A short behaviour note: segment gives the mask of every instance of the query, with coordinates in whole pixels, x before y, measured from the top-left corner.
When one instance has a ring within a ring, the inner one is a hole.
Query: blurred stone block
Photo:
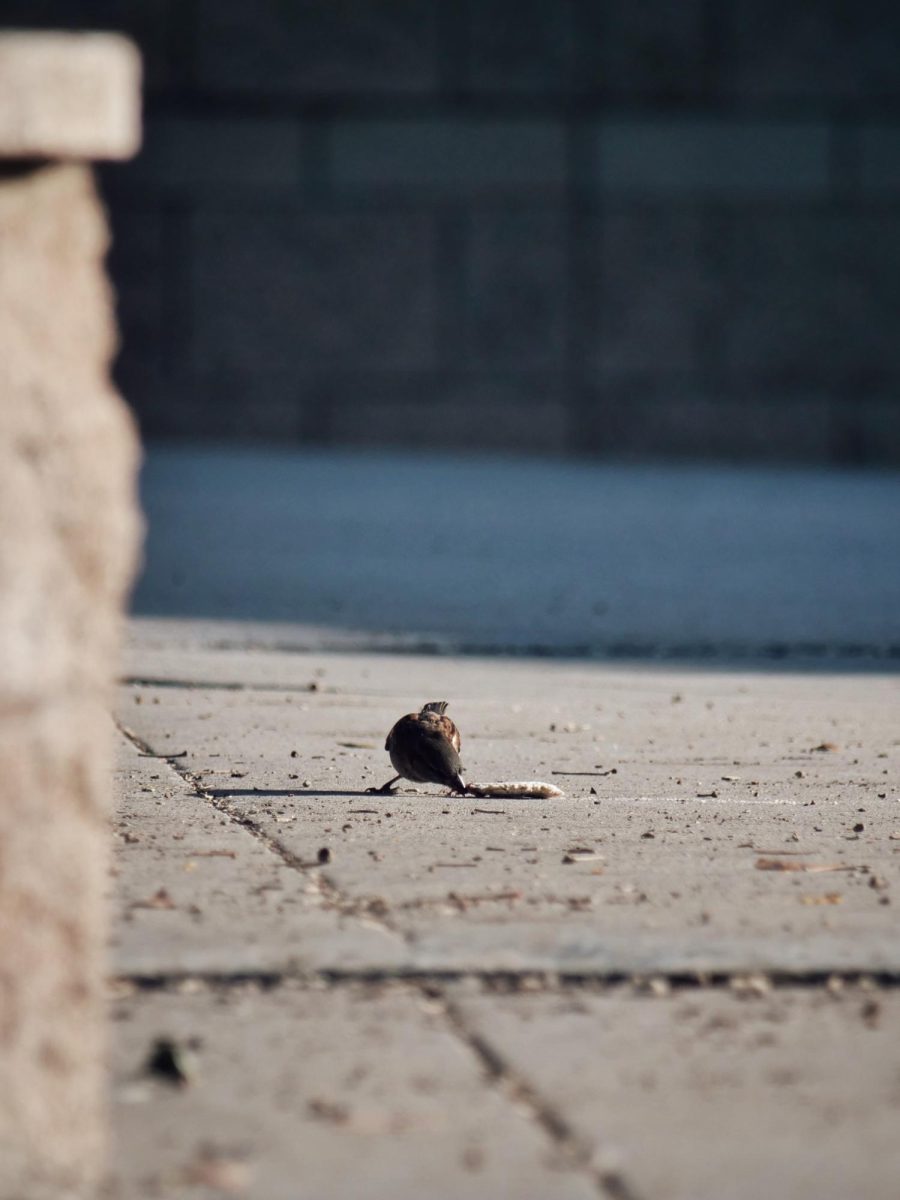
[[[514,5],[507,0],[480,0],[462,11],[468,17],[465,64],[463,82],[468,87],[479,92],[537,93],[541,95],[569,92],[574,84],[575,24],[576,0],[557,0],[553,5],[541,0],[526,0]]]
[[[184,7],[165,0],[80,0],[4,0],[0,14],[0,23],[3,27],[30,30],[117,32],[127,34],[137,45],[141,53],[145,84],[153,90],[175,82],[177,65],[170,50],[175,19]]]
[[[218,192],[224,189],[234,193],[260,190],[290,192],[298,190],[301,180],[301,128],[299,122],[289,117],[208,117],[155,117],[147,122],[144,148],[129,173],[129,190],[143,193],[147,191]]]
[[[108,369],[114,338],[109,289],[102,269],[108,234],[87,166],[79,164],[19,164],[0,170],[0,553],[0,1076],[0,1200],[92,1200],[100,1191],[105,1148],[105,894],[107,878],[110,705],[123,605],[135,564],[139,525],[134,493],[138,449],[130,417],[109,384]],[[75,135],[56,129],[54,143],[110,147],[109,127],[92,138],[84,109],[75,100]],[[16,153],[43,140],[12,138]]]
[[[787,5],[778,0],[735,0],[725,7],[725,56],[722,68],[727,90],[745,99],[812,99],[825,106],[829,99],[864,98],[873,101],[900,96],[900,72],[897,68],[897,48],[900,43],[900,7],[892,4],[848,3],[844,0],[795,0]]]
[[[258,371],[309,368],[323,365],[392,368],[430,366],[434,357],[435,293],[435,247],[434,218],[419,213],[316,213],[267,209],[231,213],[200,209],[191,222],[193,277],[193,368]]]
[[[704,254],[703,235],[704,215],[696,210],[637,206],[627,210],[615,209],[594,217],[587,227],[585,244],[582,248],[583,297],[581,341],[586,368],[595,374],[602,370],[655,370],[662,371],[698,369],[701,358],[701,341],[720,298]]]
[[[566,223],[561,210],[507,210],[473,209],[467,216],[464,258],[464,301],[462,361],[475,367],[522,369],[564,366],[566,352],[567,302]]]
[[[591,175],[594,183],[606,193],[624,192],[646,194],[746,197],[807,195],[825,191],[829,183],[829,130],[824,123],[813,121],[753,121],[724,118],[633,118],[600,120],[593,132]]]
[[[579,84],[585,89],[616,99],[665,102],[696,98],[709,89],[712,64],[707,32],[706,7],[702,0],[682,0],[676,5],[658,3],[639,4],[629,0],[607,0],[602,4],[582,0],[579,4],[577,67]]]
[[[6,158],[129,158],[138,148],[140,137],[139,85],[141,63],[132,43],[113,34],[37,34],[0,32],[0,146]]]
[[[562,189],[566,179],[564,128],[560,121],[540,119],[470,119],[440,117],[405,121],[336,120],[332,143],[332,166],[335,185],[342,189],[412,191],[419,189],[462,196],[491,190],[513,192],[532,189]]]
[[[201,85],[220,91],[285,92],[308,95],[429,91],[436,85],[435,6],[430,3],[410,3],[406,0],[291,0],[260,0],[252,5],[243,0],[199,0],[197,7],[198,78]]]
[[[631,460],[652,459],[826,462],[832,458],[834,439],[832,408],[828,397],[799,399],[794,395],[776,395],[761,387],[751,395],[725,391],[717,395],[704,394],[689,380],[673,376],[668,379],[645,375],[611,376],[585,394],[573,420],[573,448],[581,452]]]
[[[900,191],[900,124],[890,125],[866,125],[859,131],[860,159],[860,181],[863,192],[871,197],[886,194],[897,195]]]
[[[837,373],[858,382],[900,378],[900,286],[900,214],[835,214],[815,209],[778,211],[733,211],[725,220],[727,318],[721,323],[727,364],[736,371],[755,370],[783,380],[823,379],[832,383]]]

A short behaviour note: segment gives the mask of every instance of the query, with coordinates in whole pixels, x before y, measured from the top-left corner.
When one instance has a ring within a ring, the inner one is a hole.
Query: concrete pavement
[[[117,714],[121,730],[113,950],[118,1143],[116,1196],[384,1197],[609,1196],[660,1200],[774,1196],[893,1198],[900,1173],[897,890],[900,879],[900,680],[889,674],[625,668],[590,662],[220,648],[231,639],[217,626],[155,623],[134,627]],[[445,697],[463,734],[463,761],[472,780],[542,778],[566,788],[563,800],[450,800],[435,787],[375,797],[364,790],[389,778],[384,733],[405,710]],[[182,1086],[143,1070],[154,1041],[170,1037],[191,1063]]]

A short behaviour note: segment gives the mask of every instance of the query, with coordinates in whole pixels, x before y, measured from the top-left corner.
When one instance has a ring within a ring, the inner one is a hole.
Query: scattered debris
[[[446,897],[449,902],[464,910],[470,905],[484,902],[515,901],[522,899],[523,893],[519,890],[509,890],[504,892],[463,895],[455,892],[449,892]]]
[[[488,810],[480,808],[475,808],[470,811],[473,815],[477,814],[484,815],[506,815],[506,810]]]
[[[186,751],[161,753],[147,752],[138,752],[138,756],[144,758],[163,759],[167,760],[172,759],[179,759],[187,756],[188,752]]]
[[[715,790],[708,792],[700,792],[696,793],[696,798],[718,798],[718,792]]]
[[[368,808],[362,808],[360,809],[352,809],[348,810],[348,814],[365,814],[378,815],[380,810],[376,810]]]
[[[665,977],[659,976],[646,978],[639,976],[633,976],[630,981],[635,992],[656,997],[664,997],[670,994],[671,990],[670,982]]]
[[[176,904],[165,887],[160,887],[154,895],[147,899],[135,901],[131,903],[130,908],[135,909],[172,909],[176,908]]]
[[[809,906],[828,905],[836,905],[843,902],[843,895],[838,892],[830,892],[819,895],[806,895],[799,898],[801,904]]]
[[[583,862],[603,860],[603,856],[594,849],[586,847],[574,847],[565,852],[561,860],[563,864],[571,864]]]
[[[739,975],[732,976],[729,980],[729,987],[737,995],[743,997],[760,997],[769,994],[772,989],[772,982],[768,977],[762,974],[756,973],[755,974]]]
[[[232,1193],[244,1192],[249,1186],[251,1181],[251,1171],[245,1159],[204,1149],[200,1151],[196,1159],[185,1168],[182,1177],[185,1186],[210,1188],[219,1192]]]
[[[612,768],[607,770],[585,771],[574,771],[552,770],[551,774],[557,776],[607,776],[617,774],[617,768]]]
[[[751,843],[744,843],[742,847],[754,850],[757,854],[765,856],[789,856],[793,857],[800,856],[807,856],[814,851],[803,851],[776,849],[772,850],[756,847]]]
[[[185,852],[187,857],[226,857],[232,859],[237,858],[237,852],[233,850],[219,849],[210,849],[208,850],[198,850],[191,852]]]
[[[350,741],[341,741],[336,744],[343,748],[354,749],[373,750],[377,749],[376,745],[372,742]]]
[[[856,822],[853,826],[853,832],[858,833],[863,832],[865,827],[862,822]]]
[[[834,743],[829,741],[823,741],[823,742],[813,747],[812,748],[812,752],[834,752],[838,750],[838,746]]]
[[[881,1005],[877,1000],[870,998],[864,1002],[860,1011],[860,1015],[864,1023],[868,1028],[873,1029],[877,1027],[878,1021],[881,1011]]]
[[[317,860],[319,864],[326,864],[332,861],[332,854],[330,848],[326,846],[319,849],[317,853]]]
[[[307,1110],[310,1116],[337,1124],[344,1124],[349,1120],[350,1112],[348,1106],[339,1102],[320,1098],[312,1098],[307,1105]]]
[[[199,1048],[199,1043],[195,1038],[188,1042],[180,1042],[168,1037],[160,1037],[155,1040],[142,1069],[142,1073],[153,1076],[170,1084],[185,1087],[191,1082],[195,1073],[192,1052]]]
[[[793,871],[813,873],[845,871],[852,871],[861,870],[859,866],[840,864],[817,864],[805,863],[793,860],[787,861],[774,858],[759,858],[754,865],[757,870],[778,871]]]

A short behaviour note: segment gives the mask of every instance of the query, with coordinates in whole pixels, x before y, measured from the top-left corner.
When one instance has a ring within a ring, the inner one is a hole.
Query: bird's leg
[[[392,785],[398,781],[402,776],[398,775],[380,787],[370,787],[366,789],[367,794],[379,794],[388,795],[393,794],[396,790]]]

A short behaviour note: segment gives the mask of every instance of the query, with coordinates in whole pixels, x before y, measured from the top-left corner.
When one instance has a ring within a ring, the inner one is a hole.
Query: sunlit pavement
[[[148,570],[138,593],[119,693],[114,931],[116,1197],[238,1194],[270,1200],[611,1197],[623,1200],[894,1199],[900,1167],[898,1120],[900,776],[897,478],[811,473],[650,470],[152,450],[144,486],[151,523]],[[449,798],[437,787],[370,795],[391,773],[383,738],[395,717],[429,699],[446,699],[463,735],[463,762],[471,780],[544,779],[567,793],[554,800]],[[165,1038],[175,1066],[149,1072],[147,1055]]]

